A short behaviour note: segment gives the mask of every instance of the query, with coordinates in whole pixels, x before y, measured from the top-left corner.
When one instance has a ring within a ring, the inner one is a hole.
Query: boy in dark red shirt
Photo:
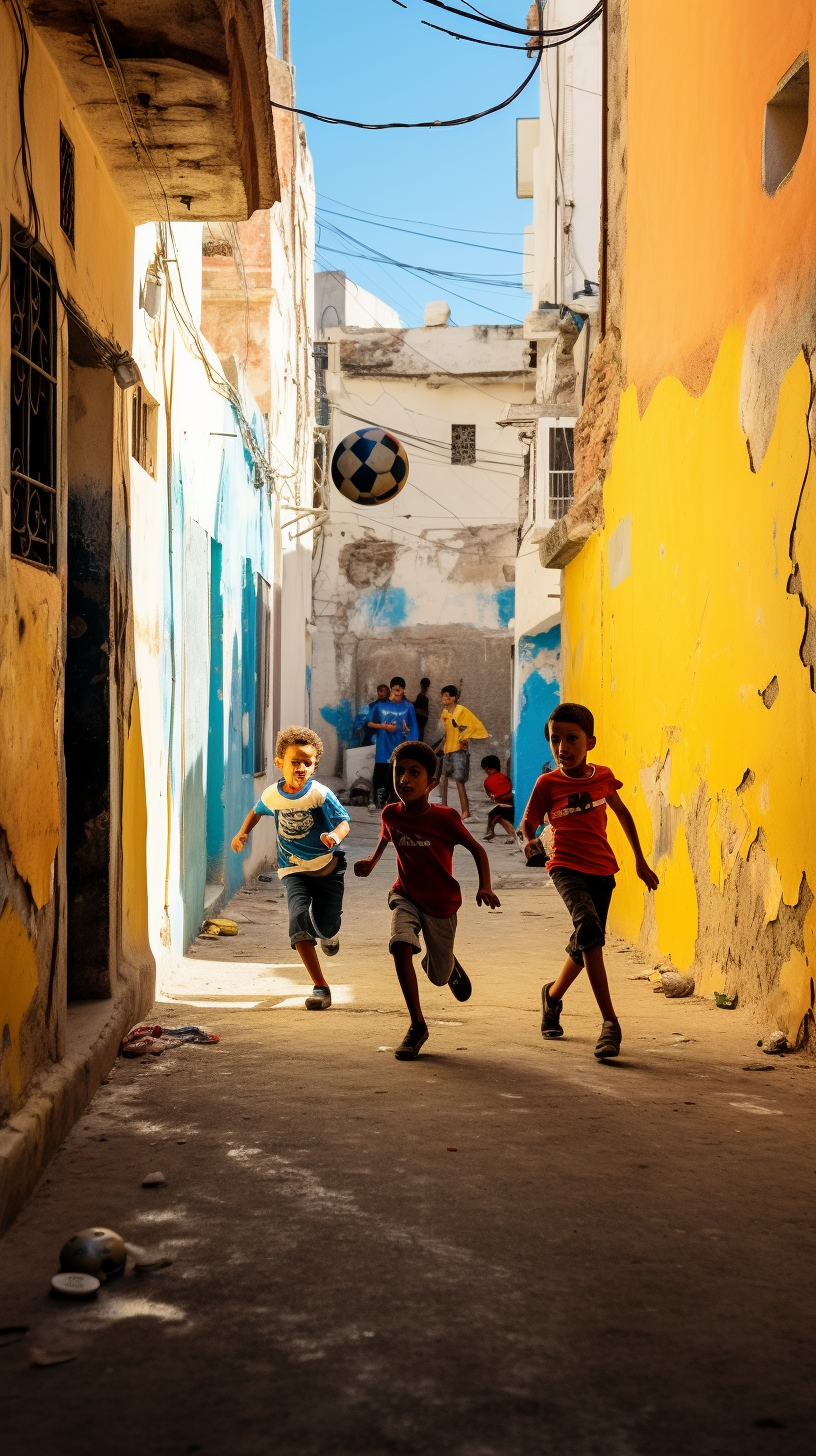
[[[397,853],[398,876],[388,898],[393,913],[389,948],[411,1018],[411,1026],[395,1055],[398,1060],[415,1060],[429,1033],[422,1013],[413,958],[421,948],[419,933],[423,936],[426,951],[422,965],[433,985],[448,984],[457,1000],[465,1002],[472,992],[470,980],[454,955],[454,939],[462,891],[452,872],[453,848],[462,844],[473,856],[480,872],[476,903],[498,908],[500,902],[491,889],[490,865],[485,851],[470,835],[457,812],[442,805],[430,805],[427,797],[436,784],[436,756],[431,746],[417,741],[402,744],[392,754],[392,769],[399,802],[383,807],[381,837],[372,856],[354,863],[355,876],[368,877],[391,841]]]
[[[550,714],[545,731],[558,768],[541,776],[536,782],[521,825],[528,860],[535,851],[536,836],[546,817],[553,829],[554,845],[546,867],[573,920],[574,931],[566,948],[569,956],[557,979],[542,988],[542,1036],[552,1038],[564,1035],[560,1022],[564,995],[585,965],[589,980],[603,1017],[603,1026],[594,1054],[602,1059],[619,1055],[622,1031],[612,1004],[603,956],[606,922],[618,866],[605,834],[607,803],[618,819],[634,852],[636,872],[651,891],[660,883],[643,855],[634,819],[617,794],[622,784],[606,766],[587,763],[587,753],[596,746],[592,712],[581,704],[563,703]]]
[[[492,840],[495,836],[495,827],[497,823],[501,825],[515,845],[515,831],[513,823],[515,813],[513,788],[511,780],[501,772],[501,763],[496,755],[487,755],[481,761],[481,768],[486,771],[484,790],[493,801],[493,807],[488,814],[486,840]]]

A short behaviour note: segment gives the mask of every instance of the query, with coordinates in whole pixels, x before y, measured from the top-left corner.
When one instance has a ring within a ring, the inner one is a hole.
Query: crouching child
[[[563,703],[550,714],[545,730],[558,768],[542,774],[535,785],[521,825],[528,861],[540,852],[536,834],[547,818],[553,830],[553,850],[547,862],[548,872],[572,919],[574,929],[567,946],[567,959],[557,978],[542,987],[542,1035],[548,1039],[563,1036],[561,1021],[564,996],[584,967],[604,1021],[594,1054],[601,1060],[619,1055],[622,1038],[620,1023],[613,1006],[603,956],[607,915],[619,868],[606,834],[607,804],[618,819],[633,851],[636,873],[650,891],[658,888],[658,877],[646,862],[632,815],[618,795],[622,784],[608,767],[586,761],[596,742],[593,716],[589,709],[577,703]]]
[[[431,982],[436,986],[449,985],[454,996],[463,1003],[471,996],[471,982],[454,954],[454,940],[462,890],[451,872],[454,846],[463,845],[473,856],[480,872],[476,903],[498,908],[500,902],[491,889],[490,866],[485,850],[474,841],[454,809],[428,803],[428,796],[437,783],[435,753],[429,744],[409,741],[399,746],[392,755],[393,780],[398,802],[383,808],[381,837],[372,855],[353,864],[356,876],[370,876],[390,841],[396,850],[398,874],[389,896],[392,919],[389,947],[412,1023],[395,1055],[398,1060],[414,1060],[429,1036],[421,1006],[413,958],[425,945],[422,965]]]
[[[330,790],[312,778],[324,750],[320,737],[309,728],[292,726],[277,734],[275,764],[282,776],[265,790],[232,841],[233,852],[242,853],[250,833],[264,815],[272,815],[276,822],[278,847],[279,877],[283,880],[289,916],[290,944],[298,953],[315,987],[304,1003],[307,1009],[323,1010],[331,1007],[331,992],[320,965],[315,943],[319,940],[325,956],[338,954],[344,890],[345,855],[337,849],[350,830],[350,815]]]

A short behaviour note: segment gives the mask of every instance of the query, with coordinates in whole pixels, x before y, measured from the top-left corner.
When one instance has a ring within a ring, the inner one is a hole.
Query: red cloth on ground
[[[561,867],[595,875],[615,875],[619,867],[607,840],[606,829],[607,814],[606,800],[623,785],[608,767],[590,764],[593,774],[579,779],[569,777],[558,770],[539,776],[523,818],[529,832],[535,833],[545,818],[549,818],[554,838],[553,854],[547,863],[548,870]]]
[[[457,811],[443,806],[431,805],[420,815],[407,813],[405,807],[400,803],[388,805],[382,810],[382,833],[395,847],[398,865],[398,876],[392,890],[404,895],[428,915],[441,918],[453,915],[460,907],[462,899],[460,887],[452,873],[452,858],[455,845],[469,843],[470,837]]]
[[[484,781],[484,788],[487,794],[498,804],[509,803],[512,798],[513,790],[511,780],[505,775],[497,771],[489,774]]]

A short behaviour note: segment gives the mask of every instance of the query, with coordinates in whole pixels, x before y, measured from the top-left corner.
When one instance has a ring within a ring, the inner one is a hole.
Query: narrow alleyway
[[[386,950],[391,854],[368,883],[350,877],[336,1004],[328,1015],[302,1010],[303,977],[288,946],[279,884],[246,888],[230,905],[242,931],[234,941],[197,941],[174,991],[188,1000],[155,1007],[156,1020],[204,1022],[222,1035],[218,1047],[187,1047],[144,1062],[119,1062],[0,1247],[4,1326],[29,1326],[26,1337],[0,1347],[0,1426],[5,1456],[63,1456],[94,1451],[296,1456],[456,1453],[460,1456],[801,1453],[812,1448],[814,1063],[764,1057],[749,1013],[720,1011],[698,999],[668,1002],[637,976],[648,970],[622,947],[610,949],[611,978],[626,1036],[619,1064],[597,1065],[592,1054],[599,1018],[583,985],[576,992],[562,1043],[544,1044],[538,1030],[541,975],[562,959],[566,916],[551,887],[500,842],[490,848],[503,910],[476,911],[470,860],[462,864],[461,958],[474,980],[473,1001],[462,1007],[446,991],[423,990],[433,1036],[417,1064],[398,1064],[391,1055],[406,1022]],[[95,1221],[114,1228],[143,1250],[172,1257],[170,1267],[107,1284],[92,1304],[59,1303],[47,1293],[62,1242]],[[374,843],[377,821],[356,810],[349,861]],[[31,1346],[76,1354],[69,1364],[32,1368]],[[143,1190],[142,1177],[160,1169],[167,1185]]]

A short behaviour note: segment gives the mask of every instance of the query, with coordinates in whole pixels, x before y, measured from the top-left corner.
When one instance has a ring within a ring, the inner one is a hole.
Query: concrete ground
[[[567,917],[547,879],[498,842],[491,849],[503,909],[476,910],[471,862],[463,855],[459,955],[474,980],[473,1000],[462,1007],[445,988],[423,993],[433,1035],[415,1065],[393,1060],[407,1022],[386,948],[392,851],[367,883],[349,876],[342,952],[331,967],[338,995],[330,1013],[303,1010],[304,978],[288,945],[279,883],[246,889],[231,904],[242,931],[232,941],[199,941],[154,1011],[167,1025],[199,1020],[221,1033],[219,1046],[188,1046],[142,1062],[119,1062],[0,1246],[3,1326],[29,1327],[18,1337],[0,1332],[0,1426],[4,1456],[85,1456],[90,1452],[404,1456],[628,1456],[809,1453],[813,1449],[814,1117],[815,1069],[809,1061],[764,1057],[749,1013],[719,1011],[703,1000],[667,1001],[637,976],[648,970],[620,944],[609,947],[610,976],[625,1035],[620,1061],[599,1066],[592,1055],[600,1018],[583,982],[570,994],[563,1041],[545,1044],[539,1033],[539,987],[563,960]],[[134,1247],[173,1258],[169,1267],[108,1282],[91,1304],[59,1303],[48,1291],[63,1241],[95,1221],[118,1230]],[[374,845],[376,822],[356,813],[349,859]],[[33,1350],[73,1354],[69,1363],[33,1367]],[[144,1175],[163,1172],[165,1187],[142,1189]]]

